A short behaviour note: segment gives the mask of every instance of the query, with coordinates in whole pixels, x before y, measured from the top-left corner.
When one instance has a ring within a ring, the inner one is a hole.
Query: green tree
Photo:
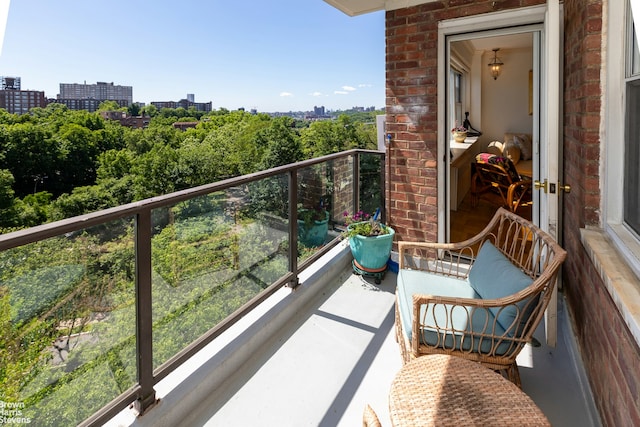
[[[33,227],[47,222],[50,219],[52,194],[44,191],[33,194],[29,194],[21,200],[17,199],[15,205],[15,210],[17,217],[17,225],[21,227]]]
[[[141,111],[142,115],[151,117],[155,117],[158,113],[158,110],[156,106],[152,104],[143,107]]]
[[[185,185],[188,187],[193,187],[213,182],[224,176],[228,171],[225,167],[220,154],[212,144],[199,142],[194,138],[188,138],[177,151],[178,161],[180,165],[179,169],[184,172]]]
[[[38,107],[30,109],[30,114],[35,118],[42,118],[59,117],[66,114],[70,111],[66,105],[58,103],[50,103],[44,108],[38,108]]]
[[[377,149],[377,138],[375,125],[359,122],[352,119],[352,116],[341,114],[337,120],[313,122],[308,128],[301,130],[301,138],[303,142],[305,154],[307,157],[311,158],[356,148],[365,149]]]
[[[16,119],[17,119],[18,115],[9,113],[6,109],[0,109],[0,124],[11,124],[15,123]]]
[[[132,103],[128,108],[128,114],[132,116],[139,116],[141,111],[141,109],[140,105],[136,103]]]
[[[155,117],[148,128],[142,130],[143,137],[148,147],[153,147],[157,145],[166,145],[177,149],[184,138],[184,133],[172,126],[173,122],[166,124],[161,124],[162,118],[155,119]]]
[[[104,121],[104,128],[93,130],[93,136],[98,154],[112,149],[121,149],[127,147],[127,141],[128,135],[134,130],[130,128],[121,126],[119,123],[111,121]]]
[[[4,158],[0,167],[11,171],[15,179],[14,189],[18,197],[23,197],[37,191],[38,184],[49,185],[58,175],[61,156],[59,145],[53,136],[53,131],[35,123],[27,122],[14,124],[7,127]],[[46,181],[42,181],[46,176]]]
[[[12,317],[12,312],[9,293],[6,286],[0,286],[0,400],[16,402],[20,401],[20,391],[27,382],[41,369],[48,358],[48,353],[44,351],[51,341],[53,330],[50,324],[40,321],[36,318],[32,319],[25,325],[18,326]]]
[[[311,158],[317,157],[335,152],[337,151],[338,137],[335,125],[332,121],[324,120],[322,121],[314,121],[308,128],[301,130],[301,139],[306,157]]]
[[[15,181],[13,176],[9,170],[3,169],[0,172],[0,211],[8,209],[12,207],[14,203],[15,192],[14,192],[12,187]]]
[[[184,175],[179,168],[180,166],[176,150],[166,145],[161,145],[157,144],[148,152],[137,158],[135,163],[132,168],[134,176],[134,190],[136,200],[143,199],[163,194],[167,194],[180,189],[186,188]]]
[[[293,123],[293,119],[286,117],[282,117],[273,120],[269,127],[259,132],[257,136],[257,145],[262,146],[266,148],[259,166],[262,171],[271,168],[303,160],[303,152],[299,137],[292,127]]]
[[[116,206],[116,203],[108,192],[105,192],[102,186],[98,185],[92,185],[90,186],[77,187],[69,194],[63,194],[54,201],[51,206],[52,211],[49,215],[54,219],[60,219],[67,218]]]
[[[127,111],[127,107],[122,107],[115,101],[111,100],[107,100],[102,102],[101,102],[99,106],[97,111],[99,112],[106,111]]]
[[[93,133],[86,127],[73,123],[65,123],[59,130],[57,134],[59,146],[60,157],[59,172],[56,178],[59,181],[54,189],[57,193],[70,192],[74,187],[87,185],[95,182],[96,175],[98,150]]]
[[[218,154],[217,165],[219,163],[217,179],[246,174],[259,170],[258,164],[266,147],[264,143],[259,143],[258,133],[270,126],[271,120],[268,116],[260,115],[252,115],[242,112],[233,112],[226,115],[213,116],[209,121],[203,122],[196,130],[189,130],[186,134],[201,136],[204,144],[209,144]]]
[[[14,178],[10,171],[5,169],[0,169],[0,227],[12,227],[20,225],[16,214],[15,203],[15,193],[13,189]]]
[[[135,161],[135,154],[129,150],[125,149],[117,150],[113,149],[101,153],[98,157],[99,166],[97,170],[97,177],[98,181],[112,178],[119,179],[124,177],[129,174],[132,167]]]

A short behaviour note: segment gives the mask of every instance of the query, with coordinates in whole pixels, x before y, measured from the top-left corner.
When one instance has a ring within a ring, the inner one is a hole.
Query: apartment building
[[[197,111],[208,112],[212,111],[212,102],[202,103],[194,102],[194,94],[187,94],[188,98],[176,102],[176,101],[151,102],[152,105],[156,106],[159,110],[163,108],[173,108],[171,109],[180,108],[188,109],[193,106]]]
[[[132,86],[127,86],[115,85],[114,83],[98,82],[95,84],[86,84],[86,82],[81,84],[77,83],[60,83],[60,92],[54,102],[62,103],[72,110],[87,110],[91,112],[96,111],[102,101],[116,101],[120,107],[127,107],[133,104]]]
[[[6,109],[9,113],[16,114],[27,114],[31,108],[37,107],[46,108],[46,99],[43,91],[42,91],[4,89],[0,91],[0,108]]]

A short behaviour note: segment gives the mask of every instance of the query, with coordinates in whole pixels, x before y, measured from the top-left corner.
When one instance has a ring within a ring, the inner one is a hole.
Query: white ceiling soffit
[[[355,16],[382,10],[394,10],[437,1],[438,0],[323,0],[326,2],[350,16]]]
[[[8,16],[10,0],[0,0],[0,53],[1,55],[3,45],[3,41],[5,33],[7,20]]]

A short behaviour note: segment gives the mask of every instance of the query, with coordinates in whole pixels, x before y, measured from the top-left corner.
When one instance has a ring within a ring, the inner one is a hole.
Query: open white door
[[[539,126],[533,126],[539,130],[539,138],[533,138],[536,144],[539,161],[539,170],[534,172],[534,179],[538,182],[534,191],[534,204],[533,221],[560,242],[560,215],[559,198],[562,185],[560,181],[561,177],[560,145],[561,133],[560,123],[561,111],[561,73],[560,6],[558,0],[548,0],[544,23],[544,31],[534,43],[534,50],[543,51],[533,55],[541,60],[538,68],[534,66],[534,94],[540,94],[539,98],[534,95],[534,107],[539,113]],[[546,313],[545,321],[547,344],[555,347],[557,340],[557,286]],[[536,75],[536,69],[541,71]]]

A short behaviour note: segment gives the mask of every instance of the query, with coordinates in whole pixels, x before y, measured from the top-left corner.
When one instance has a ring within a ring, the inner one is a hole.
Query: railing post
[[[289,210],[289,268],[294,276],[294,280],[289,286],[293,288],[297,287],[299,283],[298,276],[298,235],[297,212],[297,197],[298,183],[297,174],[298,168],[290,170],[288,174]]]
[[[151,218],[151,209],[145,209],[136,216],[135,252],[136,298],[136,341],[138,382],[140,386],[140,392],[135,404],[136,410],[141,414],[156,402],[155,395],[153,373],[152,332],[152,292],[151,233],[152,229]]]
[[[353,181],[354,185],[353,186],[354,190],[353,199],[353,213],[360,212],[360,158],[359,153],[353,153]]]
[[[386,160],[386,153],[381,154],[380,180],[381,184],[380,186],[381,206],[381,218],[382,222],[388,225],[387,214],[387,190],[387,176],[388,174]]]

